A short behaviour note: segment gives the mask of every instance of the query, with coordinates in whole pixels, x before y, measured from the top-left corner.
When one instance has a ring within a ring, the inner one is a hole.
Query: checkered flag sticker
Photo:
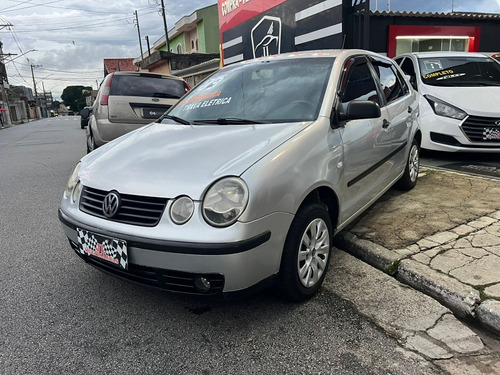
[[[483,132],[483,140],[500,140],[500,129],[494,128],[485,128]]]
[[[80,245],[79,250],[81,254],[93,256],[114,264],[123,269],[128,269],[128,260],[127,247],[125,241],[100,236],[79,228],[77,228],[78,242]]]

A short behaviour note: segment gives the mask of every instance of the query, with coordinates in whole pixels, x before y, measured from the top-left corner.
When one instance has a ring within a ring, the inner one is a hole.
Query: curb
[[[416,261],[409,259],[373,242],[359,238],[351,232],[341,232],[334,237],[334,245],[387,274],[391,275],[401,282],[428,295],[450,309],[453,313],[462,318],[471,318],[500,336],[500,301],[490,299],[482,301],[478,291],[444,274],[438,272]]]

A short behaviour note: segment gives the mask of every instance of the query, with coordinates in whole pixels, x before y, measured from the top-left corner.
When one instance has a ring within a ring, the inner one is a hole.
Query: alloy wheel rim
[[[317,218],[310,223],[305,230],[301,240],[298,255],[298,275],[301,283],[305,288],[310,288],[316,285],[321,278],[326,269],[329,254],[330,244],[330,237],[328,228],[324,220]]]
[[[409,174],[411,182],[415,181],[418,175],[419,167],[419,156],[418,147],[415,145],[413,145],[410,152],[409,161]]]

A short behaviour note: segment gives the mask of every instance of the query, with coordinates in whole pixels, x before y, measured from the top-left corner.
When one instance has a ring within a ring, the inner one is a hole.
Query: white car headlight
[[[211,225],[219,227],[229,226],[235,222],[244,211],[248,202],[248,189],[245,183],[242,179],[235,177],[228,177],[220,180],[213,184],[208,190],[204,198],[202,209],[203,215],[206,221]]]
[[[185,223],[190,219],[193,214],[194,210],[194,203],[191,198],[186,196],[182,196],[176,199],[175,199],[170,208],[170,216],[172,221],[176,224],[181,225]]]
[[[430,95],[425,95],[425,97],[428,101],[436,114],[436,115],[462,120],[467,117],[467,113],[452,105],[436,98]]]
[[[78,182],[78,176],[80,169],[81,163],[80,165],[80,161],[76,166],[73,172],[69,178],[67,184],[67,186],[65,192],[65,197],[68,198],[70,197],[73,190]]]

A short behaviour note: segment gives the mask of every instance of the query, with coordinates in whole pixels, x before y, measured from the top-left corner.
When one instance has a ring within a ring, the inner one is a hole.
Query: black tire
[[[276,293],[282,298],[288,301],[295,302],[305,301],[313,296],[321,286],[327,271],[331,255],[331,249],[332,229],[330,217],[324,206],[318,203],[314,203],[301,208],[297,213],[290,227],[285,243],[283,251],[280,270],[275,287]],[[316,238],[313,246],[306,246],[307,239],[306,235]],[[310,231],[319,229],[316,235]],[[307,275],[311,276],[309,282]],[[301,271],[305,271],[302,276]]]
[[[98,146],[96,145],[95,140],[91,132],[87,136],[87,153],[89,153],[96,149]]]
[[[420,160],[420,148],[419,144],[415,138],[412,143],[405,168],[405,171],[402,177],[397,182],[395,186],[401,190],[410,190],[415,187],[418,177],[419,166]]]

